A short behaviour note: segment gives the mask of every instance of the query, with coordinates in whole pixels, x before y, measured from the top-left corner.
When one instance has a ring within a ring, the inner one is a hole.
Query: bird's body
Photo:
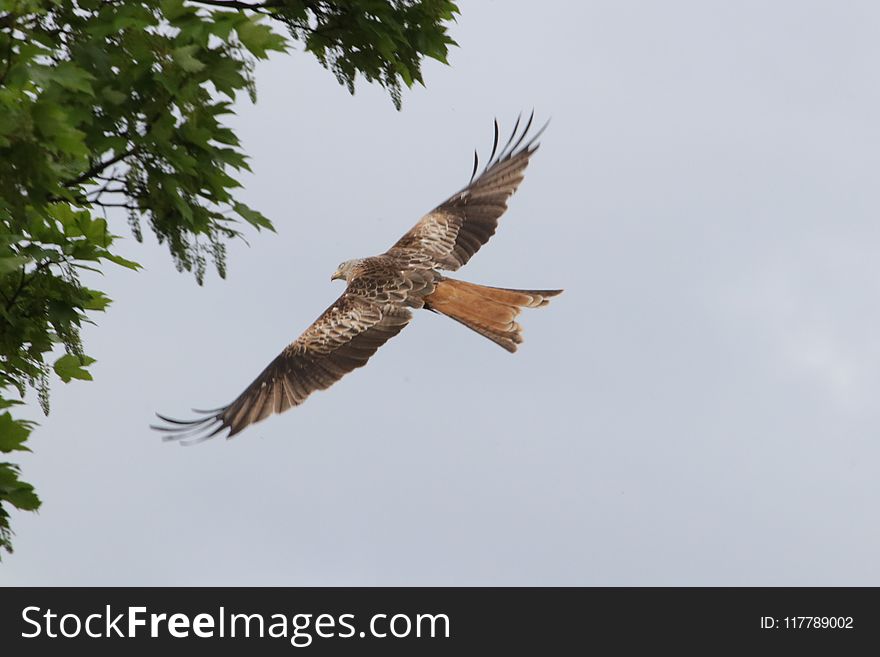
[[[311,392],[328,387],[350,371],[365,364],[378,348],[410,322],[413,309],[426,309],[449,316],[513,353],[522,339],[520,326],[515,320],[522,307],[541,307],[562,290],[516,290],[483,286],[448,278],[439,270],[457,270],[493,235],[510,196],[518,187],[540,131],[520,148],[531,125],[531,118],[522,133],[517,134],[518,122],[505,148],[495,157],[498,144],[497,122],[493,152],[484,171],[463,189],[426,215],[384,254],[342,262],[331,278],[346,280],[346,290],[303,334],[281,352],[236,400],[224,408],[204,412],[206,416],[187,422],[160,416],[169,426],[153,427],[168,434],[169,438],[194,442],[229,429],[229,438],[253,423],[302,403]]]
[[[383,308],[387,305],[419,309],[423,308],[447,315],[489,338],[512,353],[522,340],[520,326],[514,321],[521,307],[539,307],[545,305],[550,297],[559,294],[561,290],[517,290],[477,285],[445,277],[421,257],[412,257],[405,249],[392,249],[388,254],[343,262],[332,278],[343,278],[348,284],[345,294],[360,297]]]

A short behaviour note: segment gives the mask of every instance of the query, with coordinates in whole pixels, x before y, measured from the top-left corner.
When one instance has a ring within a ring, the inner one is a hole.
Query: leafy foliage
[[[401,106],[401,81],[409,88],[416,82],[423,84],[421,61],[424,55],[447,64],[448,47],[455,44],[442,27],[442,23],[452,21],[458,12],[456,5],[446,0],[396,1],[377,0],[329,2],[309,2],[302,0],[288,0],[275,3],[268,13],[285,24],[293,37],[304,42],[306,49],[332,70],[340,83],[346,85],[353,94],[356,75],[361,74],[369,81],[377,81],[389,90],[396,107]]]
[[[201,284],[209,262],[225,277],[225,242],[241,235],[242,226],[274,230],[268,218],[235,198],[236,174],[250,167],[237,137],[223,122],[242,91],[255,101],[254,60],[289,50],[294,40],[302,43],[353,92],[357,75],[384,85],[399,108],[401,88],[422,81],[421,60],[428,56],[445,62],[450,40],[445,27],[459,11],[449,0],[271,0],[251,3],[234,0],[163,0],[159,2],[111,0],[0,0],[0,411],[22,403],[8,397],[35,388],[44,413],[49,411],[49,382],[52,371],[63,381],[92,379],[79,332],[92,313],[106,309],[111,299],[79,281],[82,270],[99,271],[108,262],[135,270],[140,266],[112,252],[116,236],[108,224],[122,211],[135,238],[141,241],[145,224],[167,246],[178,269],[192,272]],[[0,549],[11,550],[8,505],[34,511],[40,504],[32,486],[20,480],[17,465],[0,462]],[[4,411],[0,418],[0,452],[22,451],[35,424]]]

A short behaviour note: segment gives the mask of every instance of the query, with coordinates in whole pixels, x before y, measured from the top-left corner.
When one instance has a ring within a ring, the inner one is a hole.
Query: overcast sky
[[[53,386],[52,410],[35,433],[20,465],[45,502],[39,514],[13,513],[16,552],[0,563],[0,583],[38,585],[880,585],[880,433],[880,83],[880,6],[874,1],[609,1],[599,2],[462,2],[450,67],[428,63],[425,88],[407,92],[399,114],[381,89],[360,84],[353,98],[309,56],[297,52],[257,67],[259,103],[240,101],[234,123],[254,164],[241,196],[274,220],[279,234],[254,234],[230,248],[228,280],[209,275],[204,288],[176,270],[163,246],[136,243],[119,217],[120,252],[146,266],[139,274],[112,267],[99,283],[116,303],[83,333],[96,381]],[[341,260],[383,252],[426,211],[468,181],[473,148],[490,149],[493,117],[507,125],[530,108],[552,122],[495,238],[456,276],[492,286],[566,289],[549,307],[522,313],[526,341],[514,356],[449,319],[422,312],[367,365],[298,408],[254,426],[232,441],[215,440],[188,449],[164,443],[147,427],[155,410],[173,415],[229,402],[343,290],[328,279]]]

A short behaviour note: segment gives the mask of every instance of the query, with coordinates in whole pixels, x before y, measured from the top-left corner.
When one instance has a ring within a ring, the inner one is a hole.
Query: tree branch
[[[114,194],[128,194],[128,189],[124,187],[112,188],[105,186],[99,189],[88,193],[88,195],[96,194],[95,199],[100,198],[101,195],[105,193]]]
[[[107,160],[97,164],[79,176],[70,181],[63,183],[63,186],[69,188],[77,185],[93,177],[107,168],[133,154],[138,150],[136,146],[126,150]]]
[[[140,207],[126,203],[109,203],[103,202],[96,200],[90,201],[91,204],[104,208],[119,207],[133,210],[140,210]]]
[[[258,11],[267,8],[267,3],[260,3],[252,4],[235,0],[189,0],[192,2],[205,5],[229,9],[247,10]]]
[[[17,288],[6,304],[6,310],[9,311],[25,287],[36,277],[37,273],[51,265],[52,261],[43,261],[38,264],[29,277],[26,276],[25,267],[22,267],[21,272],[21,277]]]
[[[11,297],[7,301],[6,306],[6,310],[9,311],[12,307],[17,298],[21,292],[24,286],[25,282],[25,269],[26,268],[22,267],[21,272],[21,277],[17,289],[13,293]]]

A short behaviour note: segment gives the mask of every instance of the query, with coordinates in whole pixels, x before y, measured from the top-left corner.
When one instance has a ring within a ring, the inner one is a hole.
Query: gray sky
[[[426,65],[427,88],[407,92],[399,114],[381,90],[361,85],[353,98],[308,56],[296,53],[258,67],[259,104],[240,103],[234,124],[253,160],[242,197],[276,221],[279,235],[260,234],[230,248],[228,281],[211,276],[203,289],[176,271],[163,247],[135,243],[120,217],[121,253],[146,265],[140,274],[113,267],[99,283],[117,302],[84,335],[96,381],[53,386],[53,408],[19,461],[45,501],[40,514],[14,514],[16,553],[0,563],[0,583],[26,585],[809,585],[880,585],[878,394],[880,390],[880,84],[880,5],[874,2],[630,1],[568,3],[463,2],[450,66]],[[522,109],[553,120],[497,235],[457,276],[488,285],[567,289],[547,308],[523,313],[526,341],[515,356],[450,320],[424,312],[361,369],[298,408],[254,426],[233,441],[214,441],[186,449],[162,443],[147,427],[155,410],[174,415],[229,402],[342,291],[327,279],[341,260],[383,252],[426,211],[468,181],[473,147],[490,148],[494,116],[508,126]]]

